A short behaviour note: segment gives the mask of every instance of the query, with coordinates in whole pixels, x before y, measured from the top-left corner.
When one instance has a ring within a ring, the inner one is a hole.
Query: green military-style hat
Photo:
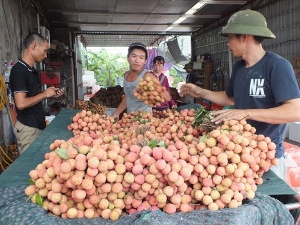
[[[220,35],[224,36],[228,36],[228,34],[246,34],[255,36],[259,36],[271,39],[275,39],[277,37],[268,29],[266,20],[264,16],[260,13],[256,11],[248,9],[246,10],[239,11],[233,14],[229,19],[226,26],[221,30]]]

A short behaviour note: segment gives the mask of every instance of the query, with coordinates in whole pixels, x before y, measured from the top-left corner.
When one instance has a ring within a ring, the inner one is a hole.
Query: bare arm
[[[127,106],[126,99],[126,95],[124,95],[124,96],[121,101],[121,102],[117,108],[113,116],[114,118],[118,118],[121,113],[125,110]]]
[[[293,122],[300,122],[300,98],[297,99],[293,99],[285,102],[280,106],[268,109],[249,109],[241,110],[237,109],[227,110],[222,110],[213,112],[213,114],[218,116],[211,121],[218,123],[228,120],[233,119],[240,120],[244,118],[266,123],[273,124],[281,124]]]
[[[166,90],[163,94],[163,98],[167,101],[165,102],[169,102],[171,100],[171,96],[169,92]]]
[[[234,102],[233,98],[227,96],[225,92],[226,91],[221,91],[215,92],[217,91],[212,91],[205,89],[199,87],[191,83],[186,83],[188,84],[183,84],[180,89],[180,94],[181,96],[188,95],[198,98],[203,98],[210,101],[214,103],[223,106],[228,105],[232,105],[235,103]]]
[[[59,93],[55,92],[57,91],[57,88],[53,87],[49,87],[43,92],[35,96],[31,97],[26,97],[26,92],[18,92],[14,94],[14,99],[17,109],[22,110],[26,108],[28,108],[34,105],[35,105],[45,99],[52,97],[58,97],[62,95],[63,93],[63,91],[59,91]]]

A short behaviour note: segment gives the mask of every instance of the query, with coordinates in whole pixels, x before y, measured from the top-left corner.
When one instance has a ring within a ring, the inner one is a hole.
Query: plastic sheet
[[[63,219],[59,217],[48,214],[44,209],[36,204],[31,203],[30,201],[26,202],[27,197],[24,192],[25,186],[18,186],[20,187],[4,188],[0,189],[0,224],[23,225],[41,224],[46,225],[99,225],[147,225],[208,225],[259,225],[290,225],[294,223],[293,218],[285,206],[277,200],[267,195],[258,192],[256,196],[253,200],[246,202],[240,207],[236,209],[224,209],[216,211],[202,210],[195,210],[189,213],[184,213],[166,214],[159,210],[153,211],[144,211],[126,216],[121,216],[118,221],[113,221],[100,218],[86,219]]]

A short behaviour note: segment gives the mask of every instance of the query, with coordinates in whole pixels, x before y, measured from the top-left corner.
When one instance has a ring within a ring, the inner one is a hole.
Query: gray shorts
[[[35,139],[41,134],[42,130],[35,128],[27,126],[23,124],[18,121],[16,121],[15,125],[14,130],[17,140],[18,144],[18,148],[20,155],[24,152]]]

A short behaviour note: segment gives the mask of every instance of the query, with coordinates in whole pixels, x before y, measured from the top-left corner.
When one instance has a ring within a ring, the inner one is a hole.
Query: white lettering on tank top
[[[249,92],[249,96],[251,96],[257,98],[264,98],[265,96],[264,89],[263,85],[264,87],[264,79],[251,79],[250,83]]]

